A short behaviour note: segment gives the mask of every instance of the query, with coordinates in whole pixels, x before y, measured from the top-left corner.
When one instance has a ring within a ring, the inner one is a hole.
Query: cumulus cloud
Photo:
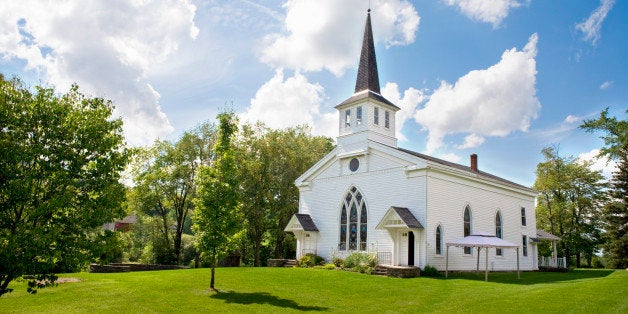
[[[492,24],[494,28],[497,28],[508,15],[510,10],[522,6],[521,2],[514,0],[494,0],[490,1],[482,0],[445,0],[445,3],[450,6],[457,6],[461,13],[473,20]]]
[[[423,91],[411,87],[404,91],[403,98],[396,83],[387,82],[381,92],[384,97],[402,109],[396,113],[395,118],[396,124],[395,122],[396,137],[401,141],[405,141],[408,139],[401,133],[404,123],[414,115],[414,112],[418,105],[424,101],[426,97]]]
[[[289,0],[283,5],[286,10],[285,25],[285,33],[268,35],[265,39],[265,46],[261,52],[260,60],[273,66],[306,71],[319,71],[325,69],[337,76],[342,75],[347,68],[356,66],[356,56],[359,56],[363,27],[355,27],[359,25],[364,25],[366,9],[365,2],[361,0],[348,0],[344,1],[328,0]],[[373,0],[372,5],[373,10],[371,14],[374,31],[374,41],[383,43],[388,46],[397,45],[404,45],[414,42],[416,32],[419,26],[420,18],[412,4],[405,0]],[[365,8],[359,11],[355,8]]]
[[[271,128],[282,128],[305,124],[313,126],[313,134],[337,136],[338,125],[337,114],[333,113],[321,113],[319,109],[323,99],[324,91],[323,87],[318,84],[310,83],[306,77],[297,71],[292,77],[285,78],[283,69],[278,69],[273,77],[259,88],[249,107],[240,116],[243,121],[250,122],[262,121]]]
[[[537,113],[541,106],[536,96],[536,54],[537,34],[533,34],[522,51],[518,51],[515,47],[503,53],[500,61],[487,69],[472,71],[462,77],[453,85],[443,81],[438,89],[431,95],[429,100],[423,108],[417,110],[414,115],[415,121],[428,130],[427,152],[432,152],[443,145],[443,138],[449,134],[464,133],[474,134],[460,146],[470,148],[481,143],[480,137],[493,136],[504,137],[516,130],[527,131],[531,121],[537,117]]]
[[[593,150],[581,154],[578,156],[578,160],[591,162],[590,169],[594,171],[601,171],[603,176],[608,180],[611,180],[614,172],[618,171],[618,165],[616,161],[610,160],[606,157],[598,157],[600,150],[598,149],[593,149]]]
[[[564,120],[565,123],[572,124],[576,122],[578,122],[582,120],[582,118],[577,116],[572,115],[568,115]]]
[[[164,136],[173,130],[166,116],[161,110],[159,104],[159,95],[145,78],[148,71],[155,65],[164,62],[178,47],[183,40],[194,40],[199,31],[194,24],[195,6],[186,1],[71,1],[44,2],[24,0],[4,3],[0,16],[0,53],[4,60],[20,59],[25,61],[25,69],[38,71],[45,80],[53,84],[61,91],[67,90],[72,83],[77,83],[85,93],[113,100],[116,107],[114,115],[123,117],[125,134],[128,142],[132,144],[147,144],[157,137]]]
[[[467,136],[466,136],[463,144],[456,146],[458,149],[462,149],[478,147],[479,146],[485,142],[485,138],[476,134],[471,134]]]
[[[605,90],[611,86],[614,82],[612,81],[606,81],[602,83],[599,88],[601,90]]]
[[[606,17],[608,13],[612,8],[614,6],[615,0],[601,0],[600,5],[586,20],[580,23],[575,26],[576,30],[583,32],[583,40],[589,42],[594,45],[600,37],[600,31],[602,24]]]

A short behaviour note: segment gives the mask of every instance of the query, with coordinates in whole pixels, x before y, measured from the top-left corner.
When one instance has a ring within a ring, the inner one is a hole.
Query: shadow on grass
[[[223,300],[227,303],[248,304],[267,304],[278,307],[289,308],[301,311],[325,311],[329,308],[316,306],[303,306],[292,300],[287,299],[283,299],[265,292],[242,293],[231,291],[226,292],[218,292],[211,296],[211,298]]]
[[[595,269],[585,269],[587,270],[578,269],[563,273],[555,272],[521,272],[521,279],[517,279],[517,275],[516,272],[489,272],[488,278],[488,282],[511,284],[527,285],[542,284],[570,281],[607,277],[614,272],[613,270]],[[464,279],[469,280],[484,281],[484,272],[481,270],[479,276],[474,272],[455,272],[449,274],[449,279]],[[438,278],[445,279],[444,276]]]

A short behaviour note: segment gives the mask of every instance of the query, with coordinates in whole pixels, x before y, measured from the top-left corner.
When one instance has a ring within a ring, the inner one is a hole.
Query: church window
[[[350,171],[354,172],[358,170],[360,164],[358,159],[356,158],[352,158],[349,163],[349,167]]]
[[[523,235],[522,238],[522,252],[523,256],[528,256],[527,236],[525,235]]]
[[[349,250],[356,250],[365,251],[367,248],[367,237],[368,233],[367,220],[367,207],[361,193],[354,187],[352,187],[345,197],[342,205],[340,221],[340,235],[338,249],[342,251]]]
[[[360,125],[362,122],[362,108],[360,105],[356,110],[356,125]]]
[[[503,229],[501,213],[499,211],[496,213],[495,220],[495,234],[497,238],[503,239],[503,232],[502,227]],[[501,248],[496,248],[496,255],[500,256],[504,255]]]
[[[442,228],[439,224],[436,230],[436,253],[437,255],[441,255],[442,253]]]
[[[374,119],[374,123],[375,125],[379,125],[379,109],[380,108],[376,107],[374,109],[374,116],[373,114]]]
[[[469,206],[466,206],[465,209],[464,213],[464,217],[463,236],[465,237],[470,235],[471,233],[471,215]],[[471,247],[464,247],[464,254],[471,254]]]
[[[390,115],[389,111],[385,111],[385,118],[384,125],[385,123],[385,128],[390,128]]]
[[[346,244],[347,226],[347,222],[346,207],[347,206],[343,205],[341,213],[340,233],[339,250],[346,250]]]
[[[345,112],[345,127],[350,127],[351,125],[351,114],[350,109],[347,109]]]
[[[521,207],[521,222],[522,226],[526,226],[526,211],[524,207]]]

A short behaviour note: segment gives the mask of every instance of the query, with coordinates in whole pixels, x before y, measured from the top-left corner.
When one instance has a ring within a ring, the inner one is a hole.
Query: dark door
[[[415,251],[414,244],[414,235],[412,231],[411,230],[408,234],[408,265],[410,266],[414,266],[414,249]]]

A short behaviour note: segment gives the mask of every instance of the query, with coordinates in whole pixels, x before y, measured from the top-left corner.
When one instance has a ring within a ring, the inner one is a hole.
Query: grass
[[[477,276],[473,273],[456,273],[448,279],[438,278],[423,278],[404,279],[372,276],[348,272],[316,269],[252,268],[221,268],[216,270],[216,286],[221,293],[209,292],[209,269],[197,269],[107,274],[92,274],[88,273],[66,274],[59,276],[77,278],[82,281],[62,283],[56,287],[41,289],[35,296],[25,293],[26,284],[22,282],[12,283],[14,291],[0,298],[0,313],[45,313],[87,312],[91,313],[222,312],[252,312],[267,313],[308,311],[321,312],[434,312],[531,313],[564,312],[587,313],[593,312],[628,313],[628,272],[624,270],[577,270],[566,273],[523,273],[520,281],[514,273],[490,273],[488,282],[483,282],[483,274]]]

